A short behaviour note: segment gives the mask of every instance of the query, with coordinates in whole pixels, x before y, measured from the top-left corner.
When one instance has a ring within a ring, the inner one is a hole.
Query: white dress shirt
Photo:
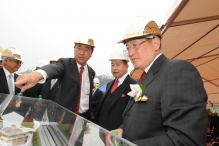
[[[118,79],[119,81],[118,86],[120,86],[124,81],[128,74],[129,73],[125,73],[122,77]]]
[[[157,55],[151,63],[145,70],[146,74],[156,59],[161,55],[163,54],[161,53]]]
[[[89,110],[89,102],[90,86],[90,82],[89,77],[87,64],[86,66],[85,64],[84,69],[82,75],[82,81],[81,94],[80,103],[79,110],[79,114],[85,113],[85,112]],[[80,69],[81,65],[77,63],[78,69],[80,73]]]

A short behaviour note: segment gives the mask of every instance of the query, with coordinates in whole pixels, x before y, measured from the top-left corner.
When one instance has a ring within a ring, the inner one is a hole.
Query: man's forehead
[[[112,59],[111,62],[111,64],[124,62],[120,59]]]
[[[91,46],[89,45],[78,43],[75,45],[77,46],[89,48],[91,48]]]
[[[126,41],[125,45],[130,44],[131,44],[140,40],[145,39],[143,38],[132,38],[134,39],[130,39]]]

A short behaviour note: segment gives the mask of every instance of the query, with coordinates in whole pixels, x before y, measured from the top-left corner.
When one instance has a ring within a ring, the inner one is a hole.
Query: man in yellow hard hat
[[[10,48],[6,48],[2,53],[2,62],[3,66],[4,67],[0,68],[0,93],[10,94],[15,95],[19,93],[20,91],[20,89],[14,86],[14,82],[18,76],[19,75],[14,72],[18,71],[22,64],[24,60],[23,61],[23,56],[21,50],[14,47],[8,47]],[[34,97],[35,94],[33,90],[31,89],[29,90],[27,90],[24,94],[24,96],[33,97]]]
[[[203,82],[198,71],[192,64],[182,60],[175,60],[167,59],[161,52],[161,43],[162,35],[156,22],[146,17],[137,17],[128,26],[125,32],[125,37],[118,43],[124,43],[126,47],[125,52],[127,52],[134,68],[143,70],[144,72],[139,82],[142,84],[145,89],[141,88],[134,88],[130,94],[132,97],[123,114],[123,123],[118,130],[118,134],[128,140],[140,146],[197,146],[206,145],[206,135],[207,113],[206,111],[207,95],[203,85]]]
[[[93,79],[95,75],[95,71],[91,67],[87,65],[87,62],[90,58],[93,52],[94,48],[94,42],[92,39],[85,37],[81,36],[76,39],[75,43],[74,52],[74,58],[60,58],[56,64],[51,64],[41,67],[40,70],[37,70],[29,74],[19,76],[16,81],[15,85],[23,90],[25,90],[41,82],[44,83],[46,79],[52,79],[57,78],[60,82],[60,87],[58,93],[55,98],[54,101],[60,105],[75,113],[80,115],[88,120],[90,117],[90,112],[89,110],[91,102],[92,96]]]

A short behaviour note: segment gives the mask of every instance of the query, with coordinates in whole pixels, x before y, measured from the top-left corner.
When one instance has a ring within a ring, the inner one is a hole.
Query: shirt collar
[[[3,69],[5,73],[6,77],[7,77],[11,74],[12,76],[13,77],[14,77],[14,73],[11,73],[7,70],[7,69],[3,67]]]
[[[151,63],[145,70],[146,74],[156,59],[161,55],[163,54],[161,53],[157,55]]]
[[[128,74],[127,72],[126,74],[124,74],[121,78],[117,79],[119,80],[119,85],[121,85],[124,81]]]
[[[77,64],[78,69],[80,72],[80,69],[81,65],[76,62]],[[84,69],[87,69],[87,63],[84,67]]]

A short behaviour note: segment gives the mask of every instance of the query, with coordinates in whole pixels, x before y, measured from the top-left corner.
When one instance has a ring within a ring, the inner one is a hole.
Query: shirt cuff
[[[38,69],[39,70],[34,71],[40,73],[43,77],[44,78],[38,81],[40,82],[37,82],[41,84],[45,83],[46,80],[48,76],[46,72],[44,70]]]

